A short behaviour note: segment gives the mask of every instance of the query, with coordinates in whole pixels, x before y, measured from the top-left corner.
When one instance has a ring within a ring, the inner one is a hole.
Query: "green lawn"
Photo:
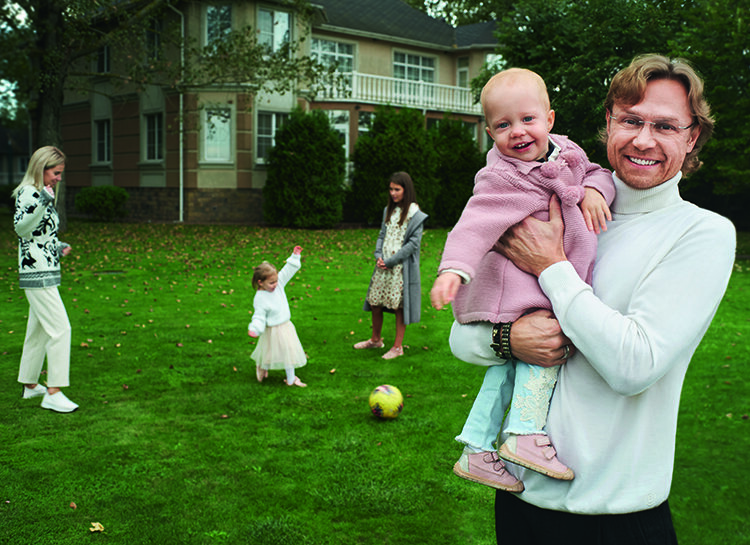
[[[422,244],[423,320],[407,328],[405,357],[383,361],[379,351],[353,351],[350,345],[369,336],[369,314],[360,310],[371,272],[376,230],[300,231],[244,227],[89,223],[74,221],[62,238],[73,245],[73,254],[64,261],[61,291],[73,327],[72,384],[65,393],[82,408],[66,416],[39,409],[39,400],[22,400],[16,380],[28,306],[17,284],[17,243],[10,213],[0,211],[0,297],[5,300],[0,321],[0,441],[0,543],[25,544],[111,543],[116,544],[487,544],[494,543],[493,490],[455,478],[450,469],[462,450],[455,440],[485,371],[453,359],[446,344],[451,313],[431,310],[427,296],[447,231],[427,230]],[[671,502],[681,545],[750,543],[746,520],[750,474],[745,462],[750,445],[748,362],[750,262],[739,261],[723,304],[688,373],[682,400],[676,466]],[[255,343],[246,334],[253,294],[249,284],[253,266],[265,258],[280,267],[296,243],[303,246],[303,267],[287,288],[294,323],[310,361],[298,374],[310,387],[303,389],[285,387],[280,371],[259,385],[249,356]],[[385,382],[399,387],[405,396],[405,409],[396,421],[378,421],[368,413],[367,397],[374,387]],[[385,341],[393,341],[393,319],[386,316]],[[740,247],[750,255],[750,239],[743,235]],[[101,522],[104,532],[90,532],[92,522]]]

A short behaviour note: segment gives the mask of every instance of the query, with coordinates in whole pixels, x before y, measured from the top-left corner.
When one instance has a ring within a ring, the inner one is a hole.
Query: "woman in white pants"
[[[26,335],[23,348],[18,379],[24,385],[22,398],[26,399],[43,396],[41,407],[63,413],[74,411],[79,407],[62,393],[61,388],[69,386],[69,377],[71,338],[71,327],[57,286],[61,283],[60,258],[72,250],[68,244],[59,242],[57,235],[59,219],[55,206],[55,187],[60,182],[65,166],[65,155],[55,147],[47,146],[39,149],[32,155],[25,176],[13,193],[16,202],[14,218],[14,228],[19,238],[19,285],[25,292],[30,305]],[[46,388],[38,382],[46,355],[48,371]]]

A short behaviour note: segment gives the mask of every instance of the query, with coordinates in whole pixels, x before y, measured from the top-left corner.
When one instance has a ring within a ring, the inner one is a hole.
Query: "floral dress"
[[[403,265],[399,263],[392,268],[385,270],[378,268],[374,271],[369,291],[366,299],[370,305],[384,307],[395,310],[403,307]],[[417,203],[412,203],[409,208],[406,220],[399,226],[400,213],[392,213],[386,224],[386,233],[383,243],[383,260],[391,257],[401,249],[409,221],[419,209]]]

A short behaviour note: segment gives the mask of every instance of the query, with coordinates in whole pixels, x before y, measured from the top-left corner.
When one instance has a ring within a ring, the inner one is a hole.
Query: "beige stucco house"
[[[142,92],[119,92],[106,88],[107,82],[96,83],[102,92],[67,96],[63,119],[63,138],[68,159],[66,173],[68,209],[72,211],[75,194],[83,187],[94,185],[116,185],[128,189],[131,220],[258,223],[262,221],[262,191],[266,178],[266,160],[276,129],[295,106],[327,111],[349,155],[377,105],[385,104],[422,110],[429,125],[449,112],[464,121],[477,135],[478,145],[484,145],[480,110],[469,91],[469,83],[495,48],[492,22],[456,28],[412,8],[400,0],[313,0],[315,14],[304,29],[293,11],[274,1],[182,2],[169,15],[178,20],[185,35],[206,41],[230,28],[253,26],[268,44],[278,44],[309,29],[302,54],[315,56],[324,63],[337,63],[342,85],[328,86],[315,93],[301,88],[292,93],[252,95],[240,86],[214,86],[178,93],[169,87],[152,86]],[[106,49],[95,61],[101,64],[109,62]]]

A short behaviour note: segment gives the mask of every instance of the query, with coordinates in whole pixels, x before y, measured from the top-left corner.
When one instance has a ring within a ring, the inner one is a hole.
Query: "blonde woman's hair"
[[[21,189],[25,186],[33,186],[39,191],[43,191],[44,181],[44,171],[54,168],[66,162],[66,157],[64,153],[54,146],[46,146],[36,150],[31,158],[26,172],[22,180],[12,193],[12,197],[16,198]]]
[[[252,284],[253,288],[257,291],[260,283],[270,276],[274,274],[278,274],[277,269],[270,263],[264,260],[262,263],[255,267],[253,271]]]

